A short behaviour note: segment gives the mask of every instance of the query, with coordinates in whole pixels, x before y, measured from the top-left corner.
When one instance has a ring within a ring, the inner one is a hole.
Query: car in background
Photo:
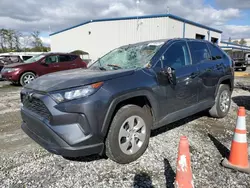
[[[27,54],[24,55],[20,54],[19,55],[13,54],[0,54],[0,60],[3,60],[7,62],[8,63],[14,63],[23,62],[33,57],[35,55]],[[38,55],[37,53],[36,55]]]
[[[246,53],[245,58],[247,62],[248,67],[250,64],[250,53]]]
[[[24,61],[29,59],[33,57],[35,55],[31,55],[27,54],[23,55],[19,54],[21,55],[9,54],[0,54],[0,73],[1,71],[2,70],[4,66],[9,65],[15,63],[23,63]],[[1,72],[0,74],[0,79],[2,79]]]
[[[45,74],[66,70],[80,68],[86,68],[87,64],[83,61],[81,59],[78,55],[76,55],[65,53],[45,53],[43,54],[37,55],[27,60],[22,63],[18,63],[12,64],[5,66],[4,67],[1,72],[3,79],[10,81],[15,84],[20,84],[23,86],[29,83],[37,77],[38,77]]]
[[[234,64],[234,68],[237,72],[240,68],[242,71],[246,71],[248,63],[249,61],[250,63],[250,56],[249,52],[245,52],[247,51],[236,49],[238,50],[224,50],[231,58],[233,60]]]

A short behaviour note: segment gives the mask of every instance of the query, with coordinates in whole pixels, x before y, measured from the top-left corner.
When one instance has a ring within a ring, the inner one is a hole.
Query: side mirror
[[[176,85],[176,78],[175,69],[174,69],[170,67],[165,67],[161,72],[162,75],[167,77],[169,82],[171,83],[169,84]]]

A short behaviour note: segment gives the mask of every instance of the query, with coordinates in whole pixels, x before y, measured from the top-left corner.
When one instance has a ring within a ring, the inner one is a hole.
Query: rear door
[[[201,102],[207,101],[212,104],[214,100],[216,88],[220,78],[221,78],[224,73],[224,67],[221,55],[216,48],[212,44],[204,42],[198,41],[190,41],[188,42],[192,56],[192,62],[197,65],[199,72],[199,83],[199,97],[198,101]],[[212,52],[212,56],[210,52],[210,50]]]
[[[59,55],[60,70],[65,70],[78,68],[78,65],[74,57],[76,56],[71,55],[67,55],[68,54],[64,55]]]

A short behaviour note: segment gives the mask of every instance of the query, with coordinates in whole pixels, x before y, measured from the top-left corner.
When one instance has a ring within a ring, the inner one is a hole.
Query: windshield
[[[95,68],[97,67],[104,70],[110,70],[108,69],[115,70],[120,69],[141,68],[145,66],[148,63],[158,50],[164,43],[165,42],[153,42],[149,43],[145,43],[141,44],[130,45],[123,47],[118,48],[108,53],[91,65],[90,68]]]
[[[43,58],[44,57],[46,56],[43,54],[39,54],[41,55],[36,55],[31,58],[24,61],[24,63],[30,63],[35,62]]]

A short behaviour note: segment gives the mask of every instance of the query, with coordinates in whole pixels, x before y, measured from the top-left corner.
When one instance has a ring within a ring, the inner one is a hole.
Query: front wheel
[[[115,115],[111,124],[109,132],[105,143],[106,147],[106,155],[112,160],[118,163],[122,164],[126,164],[136,160],[144,153],[147,148],[149,142],[151,126],[152,126],[152,116],[149,115],[147,111],[140,107],[135,105],[126,105],[118,110],[118,111]]]
[[[27,84],[28,84],[35,79],[35,74],[31,72],[27,72],[23,74],[20,79],[20,84],[23,86]]]
[[[209,110],[209,114],[213,117],[217,118],[221,118],[225,117],[228,113],[231,105],[231,92],[229,86],[224,84],[221,84],[219,87],[215,101],[215,103],[213,107]]]

